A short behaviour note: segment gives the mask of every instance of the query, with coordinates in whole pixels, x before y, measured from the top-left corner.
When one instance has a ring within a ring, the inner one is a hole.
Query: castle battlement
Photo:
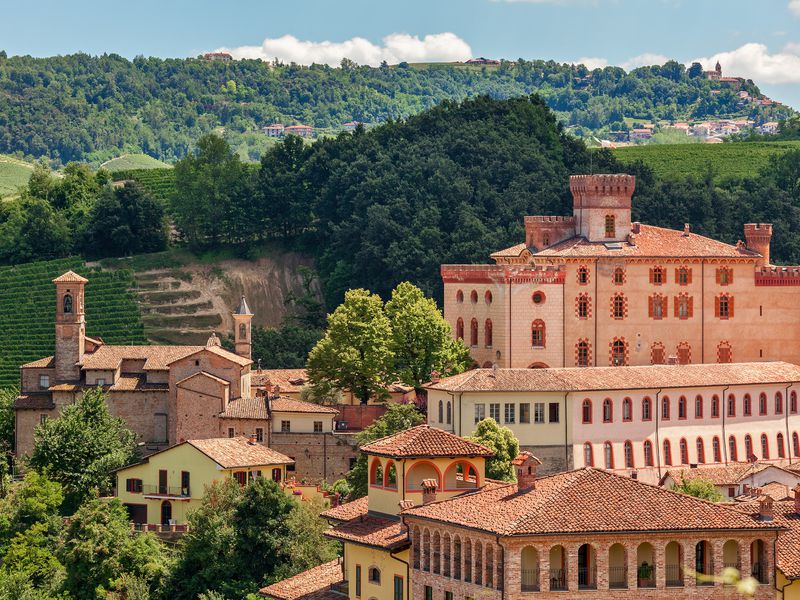
[[[778,267],[772,266],[770,267],[763,267],[755,272],[755,286],[800,286],[800,266],[782,266]]]
[[[598,174],[596,175],[576,175],[570,176],[570,189],[573,194],[604,194],[608,195],[625,193],[629,196],[632,195],[635,188],[635,176],[624,174]]]
[[[524,216],[524,223],[560,224],[574,224],[575,220],[575,216]]]
[[[466,283],[503,284],[520,282],[564,284],[566,271],[566,265],[534,265],[530,264],[520,265],[498,264],[494,265],[450,264],[441,266],[440,271],[444,283]]]

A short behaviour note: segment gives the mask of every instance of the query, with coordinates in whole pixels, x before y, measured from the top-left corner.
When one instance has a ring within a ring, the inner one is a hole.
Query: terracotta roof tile
[[[21,368],[52,368],[55,366],[54,361],[54,356],[51,356],[43,358],[21,365]]]
[[[365,516],[368,512],[368,496],[363,497],[327,510],[323,512],[320,516],[327,519],[342,521],[348,521],[358,517]]]
[[[363,452],[377,455],[400,458],[407,457],[493,456],[493,452],[485,447],[440,429],[423,424],[377,440],[365,445],[360,448]]]
[[[44,410],[53,409],[54,405],[50,393],[36,393],[34,394],[27,394],[19,395],[15,400],[13,404],[13,409],[37,409]]]
[[[274,412],[308,413],[323,414],[338,414],[338,409],[313,403],[282,397],[271,399],[271,407]]]
[[[238,355],[219,346],[213,345],[206,345],[195,351],[186,354],[182,356],[177,356],[167,363],[168,365],[172,363],[202,351],[207,351],[222,357],[241,366],[246,366],[252,364],[252,360]]]
[[[141,373],[122,373],[113,385],[99,386],[106,391],[124,392],[131,391],[159,391],[168,392],[169,387],[167,383],[147,383],[146,374]],[[63,382],[52,384],[47,391],[74,392],[95,388],[96,386],[83,383]]]
[[[796,512],[795,501],[775,502],[773,506],[776,516],[775,522],[787,529],[780,533],[776,547],[777,553],[777,566],[785,576],[794,579],[800,578],[800,514]]]
[[[84,357],[83,368],[87,370],[103,370],[116,369],[123,360],[145,360],[144,370],[167,370],[170,362],[185,357],[205,348],[205,346],[181,346],[147,345],[137,346],[102,345],[93,353]]]
[[[698,499],[597,469],[585,468],[538,479],[535,488],[518,493],[516,484],[489,483],[479,490],[450,499],[436,502],[406,510],[402,514],[410,518],[419,517],[482,530],[501,535],[527,535],[598,532],[657,531],[773,528],[770,524],[759,521],[735,508]]]
[[[788,485],[777,482],[772,482],[756,488],[751,488],[748,494],[744,494],[737,497],[735,501],[742,502],[751,502],[765,496],[769,496],[774,500],[779,501],[790,500],[794,500],[794,492]]]
[[[253,387],[262,388],[269,384],[274,388],[277,384],[282,392],[287,393],[299,393],[302,388],[308,381],[307,373],[305,369],[274,369],[255,371],[252,375],[252,383]]]
[[[410,544],[408,533],[401,525],[399,519],[393,519],[368,514],[364,516],[344,522],[325,532],[326,537],[386,549],[393,549],[405,546]]]
[[[442,390],[454,392],[475,391],[577,391],[667,388],[672,387],[707,387],[710,381],[719,386],[783,383],[800,381],[800,367],[783,361],[745,363],[631,366],[627,367],[597,367],[546,369],[475,369],[425,385],[429,389]]]
[[[331,586],[344,582],[342,566],[338,558],[289,578],[261,589],[259,593],[263,596],[271,597],[277,600],[329,600],[329,596],[343,600],[343,596],[330,591]]]
[[[52,280],[53,283],[88,283],[88,279],[85,278],[72,271],[69,271]]]
[[[258,443],[251,444],[247,438],[238,437],[236,438],[216,438],[197,440],[187,440],[186,443],[196,448],[224,468],[251,467],[268,465],[291,464],[295,462],[287,456]]]
[[[220,418],[249,419],[268,419],[269,417],[265,397],[251,397],[249,398],[241,398],[230,401],[225,410],[219,416]]]
[[[797,473],[787,471],[778,465],[758,462],[750,463],[744,461],[723,466],[699,466],[695,468],[679,469],[668,469],[662,477],[662,482],[669,476],[676,481],[680,481],[682,477],[688,480],[701,479],[708,481],[718,486],[741,483],[747,478],[768,468],[773,468],[800,477]]]

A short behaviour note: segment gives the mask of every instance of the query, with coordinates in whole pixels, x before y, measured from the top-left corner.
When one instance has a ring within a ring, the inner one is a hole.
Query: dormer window
[[[63,296],[63,313],[68,314],[73,313],[73,300],[71,294],[68,293]]]

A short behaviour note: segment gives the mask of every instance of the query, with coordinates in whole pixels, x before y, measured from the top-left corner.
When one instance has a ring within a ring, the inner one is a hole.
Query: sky
[[[343,56],[362,64],[462,60],[475,56],[513,59],[551,59],[561,62],[583,62],[589,66],[619,65],[628,68],[674,59],[686,64],[698,59],[709,69],[719,59],[725,75],[752,78],[767,95],[800,109],[800,0],[283,0],[139,0],[135,3],[83,0],[39,0],[34,4],[15,0],[0,0],[0,47],[11,55],[49,56],[83,51],[91,54],[116,53],[131,58],[135,56],[186,57],[224,48],[236,57],[278,58],[286,62],[338,64]]]

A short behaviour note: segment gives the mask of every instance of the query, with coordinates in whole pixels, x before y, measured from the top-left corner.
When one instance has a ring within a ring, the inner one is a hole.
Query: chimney
[[[421,482],[422,490],[422,497],[423,505],[426,505],[430,503],[435,501],[437,497],[437,493],[438,483],[436,479],[430,478],[429,479],[425,479]]]
[[[688,237],[690,234],[690,225],[689,223],[685,223],[684,226],[683,235],[684,237]]]
[[[255,433],[251,433],[248,440],[248,444],[251,445],[256,445],[257,442],[257,438]]]
[[[438,371],[434,370],[430,372],[430,382],[436,384],[434,383],[439,383],[440,379],[440,376]]]
[[[772,521],[775,515],[774,510],[772,497],[767,495],[760,498],[759,503],[759,519],[763,521]]]
[[[800,515],[800,483],[799,483],[795,486],[794,491],[795,512],[799,515]]]
[[[527,451],[521,451],[512,462],[515,468],[518,488],[519,491],[527,491],[535,489],[537,471],[537,467],[542,464],[540,460],[531,453]]]

